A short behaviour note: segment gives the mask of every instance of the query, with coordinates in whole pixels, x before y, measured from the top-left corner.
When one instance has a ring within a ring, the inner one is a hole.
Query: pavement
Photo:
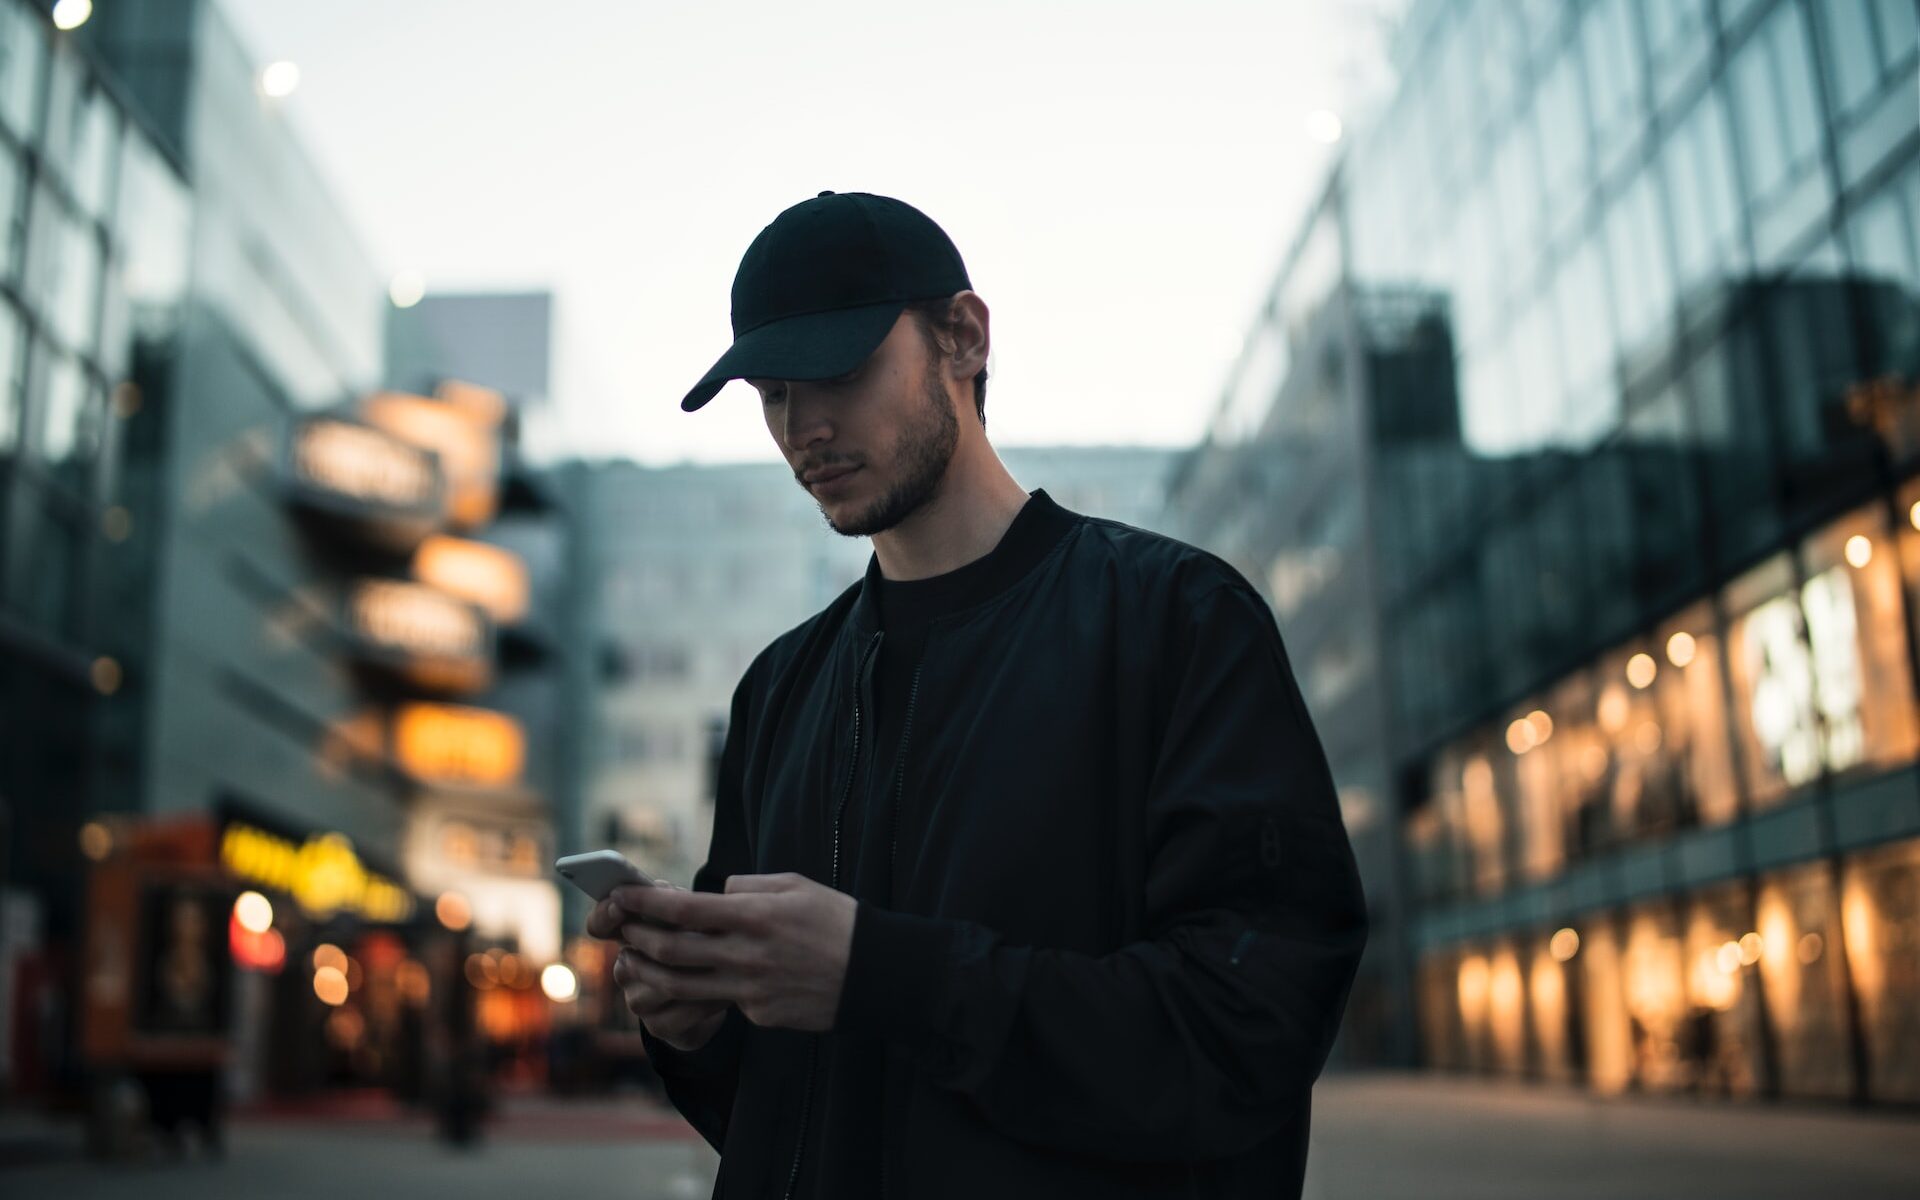
[[[1920,1196],[1920,1114],[1646,1098],[1599,1100],[1566,1089],[1424,1075],[1331,1076],[1316,1087],[1313,1138],[1305,1200],[1541,1200],[1555,1196],[1575,1200],[1766,1200],[1840,1194],[1854,1200]],[[461,1152],[436,1141],[429,1119],[372,1096],[336,1098],[324,1104],[257,1110],[233,1118],[224,1159],[142,1157],[112,1166],[83,1159],[74,1127],[20,1114],[0,1114],[0,1196],[82,1200],[273,1197],[277,1200],[479,1200],[536,1195],[578,1200],[702,1200],[710,1195],[717,1157],[697,1134],[651,1094],[579,1100],[513,1096],[502,1101],[479,1147]]]

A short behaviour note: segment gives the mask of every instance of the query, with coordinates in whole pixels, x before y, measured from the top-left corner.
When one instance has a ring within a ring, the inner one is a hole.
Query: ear
[[[951,330],[955,344],[947,366],[957,384],[972,380],[987,363],[990,346],[989,311],[983,299],[975,292],[969,290],[958,293],[953,299],[950,311],[953,321]]]

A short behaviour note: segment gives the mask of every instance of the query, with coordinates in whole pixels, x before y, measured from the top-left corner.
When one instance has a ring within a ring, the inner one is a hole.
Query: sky
[[[534,455],[623,456],[650,463],[776,460],[753,390],[736,382],[699,413],[681,413],[677,402],[730,343],[729,288],[743,250],[780,211],[825,189],[895,195],[927,213],[953,237],[992,315],[988,433],[997,444],[1191,444],[1198,440],[1301,214],[1323,182],[1333,150],[1307,134],[1309,113],[1342,110],[1377,72],[1384,0],[968,0],[964,3],[707,3],[462,0],[220,0],[259,63],[291,59],[301,74],[282,107],[384,274],[417,269],[430,292],[550,287],[556,297],[551,413],[529,427]]]

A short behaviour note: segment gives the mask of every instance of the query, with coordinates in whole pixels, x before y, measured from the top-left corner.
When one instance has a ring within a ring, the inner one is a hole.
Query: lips
[[[823,469],[805,474],[802,480],[810,486],[831,481],[851,473],[860,468],[852,466],[843,466]]]

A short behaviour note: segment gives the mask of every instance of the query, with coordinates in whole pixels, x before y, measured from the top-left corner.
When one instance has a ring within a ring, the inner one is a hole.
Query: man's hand
[[[629,915],[622,921],[609,921],[597,907],[588,931],[614,928],[631,953],[622,951],[620,968],[631,1006],[636,996],[657,1003],[735,1005],[756,1025],[823,1033],[832,1027],[850,952],[857,902],[850,896],[793,872],[729,876],[724,894],[639,886],[616,887],[608,900]]]
[[[678,1050],[693,1051],[706,1044],[718,1030],[730,1005],[724,1002],[676,1000],[637,978],[630,960],[639,958],[638,952],[623,946],[611,972],[628,1006],[653,1035]],[[634,917],[610,897],[597,903],[587,918],[588,935],[605,940],[619,940],[621,926]],[[670,889],[677,886],[660,880],[661,888]]]

